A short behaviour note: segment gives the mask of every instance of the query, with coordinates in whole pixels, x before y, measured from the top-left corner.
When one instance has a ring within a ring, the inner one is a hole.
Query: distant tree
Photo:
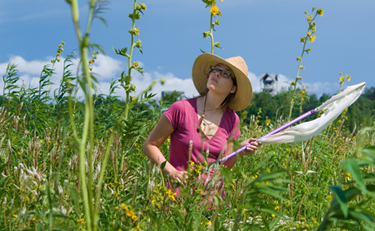
[[[187,98],[184,96],[184,92],[178,91],[174,90],[176,91],[174,91],[170,93],[165,93],[162,99],[161,100],[165,103],[171,104],[184,98]]]
[[[365,93],[363,95],[364,97],[370,100],[375,100],[375,87],[371,87],[370,89],[366,88],[365,91]]]

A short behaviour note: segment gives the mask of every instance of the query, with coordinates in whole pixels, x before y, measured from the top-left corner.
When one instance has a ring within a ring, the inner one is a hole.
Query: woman
[[[159,166],[166,161],[159,148],[169,136],[171,141],[169,162],[166,162],[163,172],[168,175],[171,179],[177,180],[179,183],[184,184],[189,163],[189,159],[195,163],[205,160],[201,153],[208,151],[207,161],[210,163],[216,161],[223,152],[222,158],[233,151],[233,140],[240,136],[240,131],[238,127],[239,119],[235,112],[246,108],[251,101],[252,93],[252,86],[247,76],[248,70],[245,62],[240,56],[236,57],[224,59],[209,53],[205,53],[198,56],[194,62],[192,74],[194,84],[200,95],[201,96],[192,99],[175,102],[163,115],[160,120],[146,140],[143,146],[143,150],[150,160]],[[251,154],[257,149],[258,145],[253,138],[241,142],[241,146],[250,144],[239,156]],[[224,165],[230,168],[237,162],[237,156],[227,160]],[[192,142],[192,150],[188,149]]]

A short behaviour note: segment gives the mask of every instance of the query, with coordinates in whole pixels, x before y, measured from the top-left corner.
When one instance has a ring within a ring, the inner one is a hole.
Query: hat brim
[[[231,110],[238,111],[245,109],[251,101],[253,92],[251,83],[248,77],[248,73],[245,73],[235,65],[220,57],[209,53],[205,53],[198,56],[193,64],[192,73],[193,82],[199,94],[201,95],[205,93],[207,89],[208,76],[210,72],[210,67],[219,64],[223,64],[229,67],[234,73],[236,79],[237,85],[237,89],[235,95],[233,99],[228,106]]]

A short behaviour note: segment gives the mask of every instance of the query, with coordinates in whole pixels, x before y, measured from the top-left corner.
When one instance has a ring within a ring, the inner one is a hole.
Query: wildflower
[[[153,198],[151,202],[152,204],[156,202],[155,198]]]
[[[18,155],[21,155],[21,152],[18,152]]]
[[[133,214],[132,219],[133,221],[137,221],[138,219],[138,217],[134,215]]]
[[[189,165],[193,166],[195,163],[193,161],[189,161]]]
[[[13,214],[13,217],[17,218],[18,216],[15,214]]]
[[[311,36],[311,32],[310,31],[306,34],[310,37]]]
[[[127,210],[129,211],[125,214],[129,217],[131,217],[135,216],[134,211],[130,209],[131,210]]]
[[[312,15],[308,15],[307,18],[308,22],[310,23],[312,20]]]
[[[206,224],[206,226],[210,226],[211,225],[211,221],[208,221]]]
[[[272,214],[272,217],[275,217],[275,214]]]
[[[297,80],[302,80],[303,79],[300,75],[299,77],[298,75]],[[302,66],[299,68],[303,69],[305,68]],[[302,67],[303,68],[301,68],[301,67]]]
[[[279,208],[279,206],[277,206],[276,205],[275,210],[278,210]]]
[[[302,90],[301,95],[304,95],[305,94],[305,90]]]
[[[40,140],[40,143],[43,143],[43,140]]]
[[[82,219],[78,219],[78,223],[83,224],[85,224],[84,219],[85,218],[80,218]]]
[[[331,200],[333,198],[331,197],[333,196],[329,195],[328,194],[327,199]]]
[[[170,199],[171,198],[174,202],[175,201],[175,197],[176,193],[173,193],[169,188],[168,191],[166,193]]]
[[[170,139],[168,137],[167,142],[168,143],[170,143]]]
[[[347,180],[350,181],[351,179],[351,174],[349,172],[345,175],[347,175]]]
[[[139,68],[139,66],[138,62],[134,61],[133,64],[134,68],[137,68],[135,69]]]
[[[210,11],[214,16],[218,14],[219,12],[219,10],[217,6],[212,6],[210,10]]]
[[[278,201],[274,201],[274,204],[278,204]]]
[[[197,174],[200,174],[201,172],[202,167],[199,165],[195,167],[194,170]]]
[[[313,43],[315,41],[316,37],[315,35],[310,38],[310,43]]]
[[[90,60],[89,63],[92,64],[94,63],[94,60]]]
[[[348,76],[347,80],[348,79],[349,82],[351,80],[351,76]]]
[[[266,123],[266,126],[269,126],[271,121],[269,118]]]
[[[257,175],[256,175],[251,178],[255,179],[257,178]]]
[[[318,9],[317,11],[317,15],[318,14],[321,16],[325,15],[324,14],[324,10],[322,9]]]
[[[128,207],[124,204],[121,204],[121,208],[124,210],[128,211]]]

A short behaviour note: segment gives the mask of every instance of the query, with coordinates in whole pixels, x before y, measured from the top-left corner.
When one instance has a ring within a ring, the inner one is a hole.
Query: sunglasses
[[[231,72],[228,70],[218,68],[220,67],[214,66],[216,67],[211,66],[210,68],[210,72],[218,73],[219,72],[222,77],[226,78],[230,78],[231,76]]]

